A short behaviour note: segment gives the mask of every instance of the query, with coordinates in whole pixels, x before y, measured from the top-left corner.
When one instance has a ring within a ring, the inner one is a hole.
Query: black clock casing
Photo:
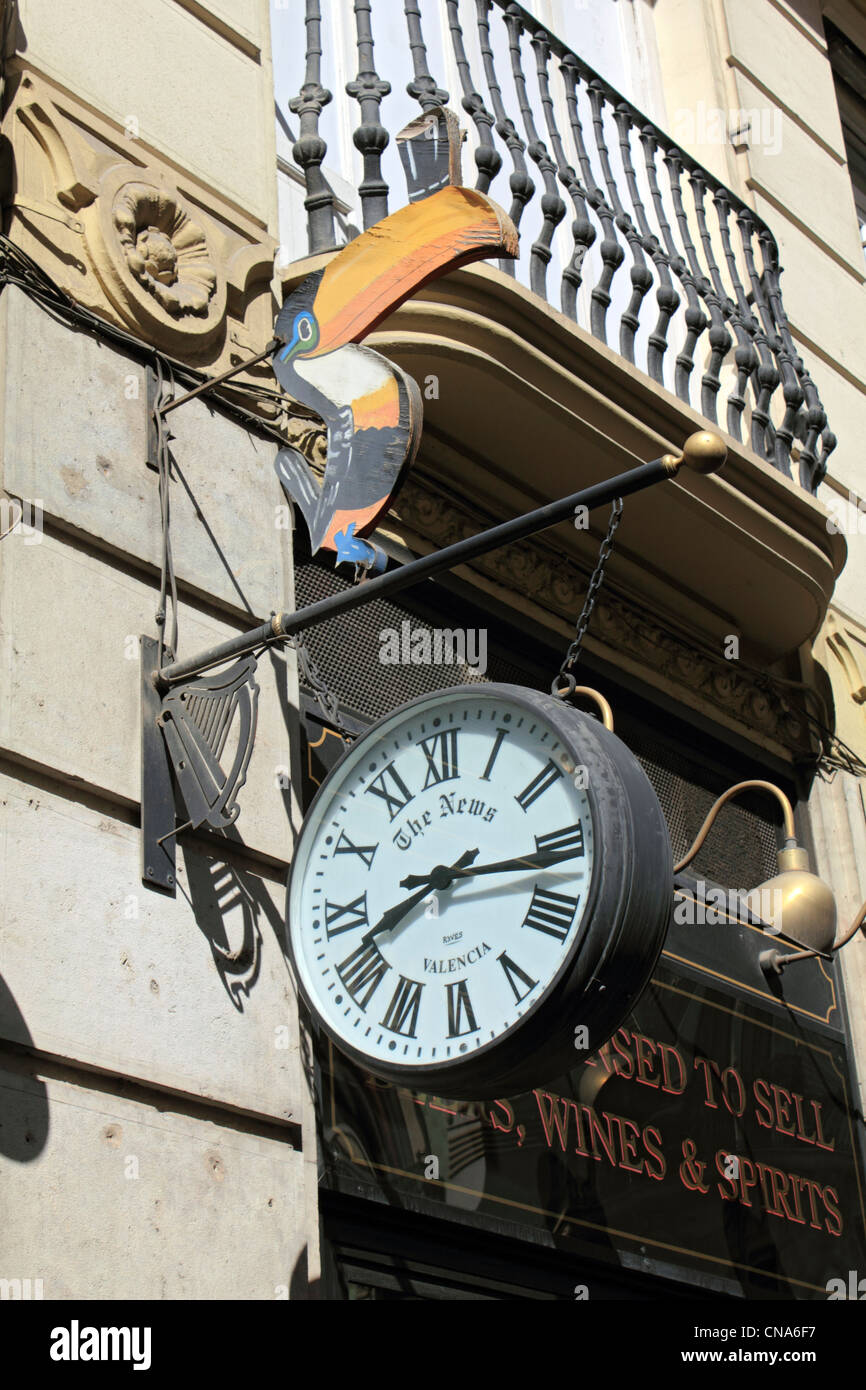
[[[392,1082],[454,1099],[482,1099],[519,1094],[568,1071],[605,1042],[628,1015],[650,977],[663,945],[673,905],[672,853],[667,828],[658,800],[638,761],[622,741],[592,717],[551,696],[517,686],[480,683],[446,689],[404,704],[368,729],[350,751],[378,749],[383,730],[432,700],[469,702],[492,696],[538,720],[563,747],[571,764],[585,770],[585,792],[591,816],[594,851],[579,925],[557,970],[515,1024],[503,1035],[462,1055],[414,1064],[411,1056],[401,1061],[371,1055],[341,1033],[316,1005],[297,946],[304,921],[291,922],[290,905],[301,900],[295,878],[310,868],[301,851],[305,834],[318,825],[317,809],[331,797],[349,753],[332,769],[309,808],[290,872],[287,900],[287,941],[300,991],[313,1016],[343,1052],[362,1067]],[[577,1037],[587,1036],[587,1049],[575,1047]],[[446,862],[431,846],[432,862]],[[501,853],[510,853],[512,846],[503,843]]]

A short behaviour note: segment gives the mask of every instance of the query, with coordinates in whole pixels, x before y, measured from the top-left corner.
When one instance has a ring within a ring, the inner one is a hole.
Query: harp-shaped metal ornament
[[[255,737],[259,688],[253,680],[257,664],[255,658],[249,657],[221,673],[196,679],[174,688],[164,697],[158,719],[186,807],[191,828],[197,828],[205,822],[218,830],[232,824],[240,813],[237,794],[245,779]],[[224,771],[221,761],[236,715],[240,723],[231,769]]]
[[[240,813],[238,794],[245,781],[256,732],[259,688],[254,679],[258,662],[250,655],[222,672],[195,678],[174,687],[162,699],[152,684],[155,642],[142,638],[142,846],[143,850],[142,877],[147,884],[174,891],[176,818],[174,780],[183,800],[184,828],[196,829],[204,824],[222,830],[233,824]]]

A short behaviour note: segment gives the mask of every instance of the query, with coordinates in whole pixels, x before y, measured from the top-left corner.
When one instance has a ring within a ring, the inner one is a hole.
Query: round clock
[[[453,1099],[517,1095],[571,1068],[605,1042],[629,1012],[652,972],[664,939],[673,901],[672,854],[661,807],[642,769],[624,744],[595,720],[551,696],[511,685],[475,684],[428,694],[397,709],[360,737],[321,785],[304,823],[291,868],[287,901],[288,941],[300,989],[314,1017],[345,1054],[378,1076]]]

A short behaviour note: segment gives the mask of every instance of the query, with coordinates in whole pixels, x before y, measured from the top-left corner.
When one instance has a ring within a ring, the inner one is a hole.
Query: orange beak
[[[463,264],[491,256],[514,258],[518,253],[518,232],[508,215],[484,194],[461,186],[449,186],[427,198],[403,208],[366,231],[339,252],[325,270],[312,306],[319,330],[318,344],[307,356],[314,358],[346,344],[359,342],[422,285]]]

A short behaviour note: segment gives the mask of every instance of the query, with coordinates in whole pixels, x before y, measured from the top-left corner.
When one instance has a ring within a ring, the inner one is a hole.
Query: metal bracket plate
[[[168,753],[162,731],[157,722],[161,712],[162,699],[154,683],[154,675],[159,661],[158,642],[151,637],[140,637],[141,673],[141,877],[144,884],[174,895],[176,875],[175,822],[175,796]]]

